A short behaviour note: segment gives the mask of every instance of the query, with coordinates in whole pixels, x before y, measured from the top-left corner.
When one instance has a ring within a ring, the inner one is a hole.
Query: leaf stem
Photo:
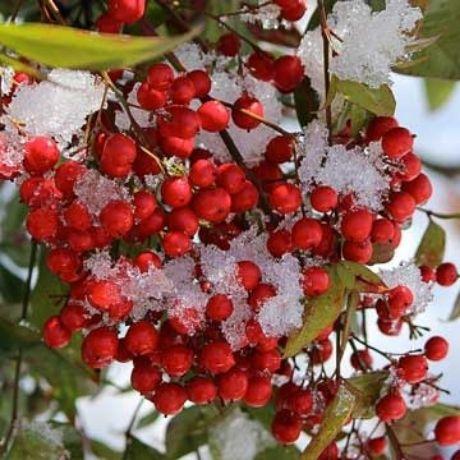
[[[134,411],[128,426],[125,433],[126,442],[126,446],[122,457],[122,460],[126,460],[128,453],[128,449],[130,444],[132,440],[132,431],[133,429],[141,408],[144,401],[144,400],[143,396],[138,403]]]
[[[419,207],[418,210],[425,213],[428,217],[434,217],[442,219],[460,219],[460,213],[441,213],[430,210],[425,208]]]

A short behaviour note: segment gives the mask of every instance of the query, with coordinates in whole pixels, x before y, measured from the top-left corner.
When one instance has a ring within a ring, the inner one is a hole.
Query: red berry
[[[119,238],[128,234],[134,223],[134,215],[130,205],[126,202],[121,200],[116,200],[108,203],[102,210],[100,214],[100,218],[101,224],[108,234],[114,238]]]
[[[271,162],[278,163],[284,163],[290,161],[293,154],[294,148],[294,139],[290,136],[283,135],[272,138],[267,145],[265,155],[266,159]]]
[[[349,241],[345,241],[343,248],[343,257],[347,260],[359,263],[364,264],[368,263],[372,258],[373,250],[372,244],[368,241],[357,243]]]
[[[436,281],[436,274],[434,269],[428,266],[424,265],[419,267],[421,275],[423,282],[427,283]]]
[[[157,347],[159,338],[158,333],[154,326],[147,321],[143,320],[132,324],[129,328],[124,341],[125,347],[131,355],[136,356],[146,355],[154,351]]]
[[[38,241],[51,241],[56,235],[58,230],[59,220],[57,212],[52,209],[43,207],[29,211],[26,220],[26,226],[28,231],[33,238]]]
[[[239,52],[241,46],[241,42],[239,38],[236,34],[232,33],[228,33],[223,35],[218,39],[217,48],[218,52],[226,56],[231,57],[236,56]]]
[[[147,82],[143,82],[137,91],[137,98],[139,105],[143,108],[147,110],[153,111],[165,106],[167,101],[167,96],[164,91],[160,91],[151,86]]]
[[[304,73],[304,69],[300,59],[296,56],[284,56],[277,58],[274,64],[274,81],[277,88],[282,92],[291,92],[299,85],[303,78]]]
[[[176,156],[180,158],[188,158],[192,154],[195,144],[195,138],[183,139],[179,137],[167,136],[169,137],[160,137],[159,144],[161,148],[166,156]]]
[[[388,394],[380,399],[377,403],[376,408],[376,413],[379,418],[384,422],[388,423],[397,420],[401,419],[405,415],[406,411],[406,405],[403,398],[399,394],[396,393],[392,394]]]
[[[188,76],[181,76],[175,79],[169,91],[170,96],[172,100],[175,104],[184,105],[188,105],[192,99],[196,97],[196,91],[195,86],[192,81]]]
[[[102,171],[112,177],[123,178],[128,175],[136,158],[137,152],[136,143],[128,136],[118,133],[109,137],[105,143],[101,157],[101,167]]]
[[[292,229],[292,239],[294,247],[304,250],[310,250],[319,245],[321,241],[323,232],[322,228],[320,224],[317,220],[310,218],[304,217],[295,223]]]
[[[240,261],[237,265],[237,275],[238,279],[246,290],[250,291],[254,289],[259,283],[262,275],[260,270],[258,266],[254,263],[250,261]]]
[[[160,91],[164,91],[168,90],[171,86],[174,80],[174,72],[172,68],[168,65],[163,63],[158,63],[150,67],[148,71],[147,81],[149,85],[156,89]]]
[[[434,361],[438,361],[443,360],[447,356],[449,348],[449,344],[447,340],[442,337],[438,336],[434,336],[427,341],[425,345],[425,355],[429,360]]]
[[[27,171],[28,172],[33,175],[38,175],[43,174],[53,168],[58,161],[60,156],[60,154],[56,144],[52,139],[45,137],[39,137],[41,136],[30,139],[24,146],[24,166]]]
[[[396,127],[391,129],[384,134],[382,138],[382,147],[385,153],[389,158],[394,159],[398,159],[409,153],[413,147],[413,138],[409,130],[405,128],[400,127]]]
[[[400,358],[398,364],[398,369],[402,378],[409,383],[414,384],[424,380],[427,374],[428,366],[425,356],[421,355],[407,355]]]
[[[189,179],[191,184],[196,187],[202,188],[206,188],[210,187],[215,184],[216,179],[217,175],[217,169],[213,162],[207,159],[199,159],[192,164],[190,170],[189,175]]]
[[[295,0],[289,3],[291,3],[290,7],[285,7],[281,9],[281,14],[282,18],[288,21],[297,21],[301,19],[304,15],[306,11],[306,6],[304,0]]]
[[[72,332],[82,330],[88,322],[87,314],[85,309],[82,304],[77,303],[67,302],[65,306],[61,310],[59,316],[62,325],[67,329]]]
[[[179,257],[185,254],[190,251],[192,247],[190,237],[181,231],[169,231],[164,235],[163,242],[163,247],[165,254],[171,257]]]
[[[98,31],[104,33],[119,34],[120,30],[123,25],[121,21],[119,21],[112,17],[108,13],[100,15],[96,22],[96,26]]]
[[[237,165],[233,163],[225,163],[220,165],[218,169],[217,185],[225,189],[228,193],[232,195],[237,193],[241,191],[246,181],[246,177],[244,171]]]
[[[312,206],[316,211],[323,212],[328,212],[334,209],[337,205],[338,201],[338,197],[337,193],[333,188],[326,186],[317,186],[312,192],[310,197]]]
[[[281,214],[287,214],[292,213],[296,211],[300,208],[302,201],[301,192],[297,186],[289,183],[280,183],[282,184],[275,185],[271,191],[269,197],[269,201],[272,208]]]
[[[221,294],[217,294],[212,297],[209,300],[206,307],[206,313],[209,319],[213,321],[223,321],[230,317],[233,312],[233,304],[229,297],[225,295]]]
[[[230,118],[229,112],[227,108],[221,103],[217,101],[207,101],[201,105],[197,112],[200,118],[202,127],[205,130],[211,132],[218,132],[223,130],[227,128],[229,124]]]
[[[66,198],[71,198],[73,195],[74,186],[78,179],[83,175],[86,170],[85,166],[72,160],[69,160],[59,166],[56,170],[54,178],[56,187],[59,189]]]
[[[140,190],[134,194],[133,200],[134,208],[134,217],[137,219],[142,220],[147,218],[154,212],[158,205],[155,197],[150,191],[146,190]]]
[[[271,373],[275,373],[279,369],[281,365],[281,356],[280,352],[276,349],[272,349],[267,351],[256,351],[252,357],[251,363],[254,368],[261,371],[267,371]]]
[[[282,257],[283,255],[292,251],[293,247],[292,237],[290,231],[284,229],[270,233],[267,242],[267,248],[270,253],[275,257]]]
[[[118,338],[116,332],[108,327],[104,326],[93,330],[84,338],[82,345],[82,360],[90,367],[96,369],[100,369],[109,365],[116,357],[118,349]]]
[[[382,437],[372,438],[367,440],[366,444],[368,449],[373,456],[378,456],[383,454],[386,448],[387,444],[386,438],[384,436],[380,436]]]
[[[392,218],[397,222],[402,222],[412,216],[414,212],[416,207],[416,203],[413,197],[409,193],[403,192],[396,192],[391,195],[390,201],[387,205],[387,210]]]
[[[247,61],[247,65],[252,75],[256,78],[263,81],[268,81],[272,80],[274,73],[274,59],[269,53],[253,52],[249,57]]]
[[[199,405],[211,403],[217,396],[217,387],[211,378],[203,377],[198,376],[193,378],[186,383],[186,388],[188,395],[189,400],[194,403]]]
[[[391,117],[376,117],[368,124],[366,136],[368,141],[376,141],[381,139],[383,135],[392,129],[398,127],[398,123],[395,118]]]
[[[145,360],[136,363],[132,371],[131,376],[131,384],[134,389],[142,394],[150,393],[155,390],[160,383],[162,379],[162,373],[156,366],[152,365],[149,361]]]
[[[192,191],[189,183],[187,177],[176,177],[172,178],[169,178],[164,181],[161,190],[164,203],[174,208],[185,206],[191,202],[192,196]]]
[[[379,243],[383,244],[391,242],[394,236],[395,232],[395,227],[393,223],[388,219],[384,218],[381,218],[374,221],[372,225],[371,237],[372,243]]]
[[[243,399],[248,406],[257,408],[266,406],[271,399],[272,393],[272,386],[270,377],[260,376],[254,376],[249,379],[246,392]]]
[[[164,415],[173,415],[181,411],[182,408],[187,399],[187,394],[184,388],[178,384],[174,383],[161,383],[156,389],[153,397],[153,401],[157,410]]]
[[[412,291],[408,287],[400,285],[394,288],[389,292],[387,301],[390,318],[397,319],[403,316],[406,312],[409,306],[413,304],[414,298]]]
[[[444,286],[450,286],[455,283],[458,278],[458,273],[455,265],[451,263],[447,262],[438,266],[436,270],[436,280],[439,285]]]
[[[192,365],[193,359],[193,353],[191,349],[183,345],[174,345],[162,351],[161,358],[161,363],[165,371],[172,377],[180,377],[186,374],[190,369]]]
[[[259,200],[259,193],[256,187],[249,180],[245,180],[243,184],[242,189],[238,192],[232,195],[232,204],[231,211],[237,213],[242,213],[250,210],[256,206]]]
[[[164,138],[171,137],[177,137],[183,139],[190,139],[197,135],[201,126],[201,122],[197,113],[191,109],[181,105],[175,105],[167,107],[165,114],[161,117],[157,117],[159,134]]]
[[[448,416],[443,418],[438,421],[435,427],[435,437],[438,444],[442,446],[447,446],[454,445],[460,442],[460,416]]]
[[[222,188],[217,188],[210,190],[201,190],[193,196],[192,207],[198,217],[213,223],[218,223],[224,221],[230,212],[231,206],[231,196]]]
[[[46,264],[49,270],[58,276],[64,281],[69,282],[76,281],[81,267],[81,260],[74,252],[69,249],[63,248],[57,248],[49,251],[49,252],[46,258]]]
[[[191,80],[195,88],[196,97],[201,98],[207,96],[211,89],[212,82],[210,77],[206,71],[202,70],[194,70],[187,74],[188,79]]]
[[[88,230],[92,225],[92,217],[90,213],[85,205],[78,201],[74,201],[63,211],[63,216],[67,226],[73,229],[83,231]]]
[[[414,199],[417,205],[425,203],[432,196],[433,188],[431,182],[427,176],[422,173],[417,176],[416,178],[409,182],[405,182],[402,187],[402,191],[409,193]]]
[[[234,357],[230,347],[226,342],[220,341],[212,342],[203,346],[199,359],[199,364],[208,371],[214,374],[218,374],[225,373],[233,367],[235,363]]]
[[[145,10],[145,0],[108,0],[108,14],[115,19],[123,23],[131,24],[141,19],[144,14]]]
[[[146,272],[152,267],[159,269],[162,264],[160,257],[152,251],[144,251],[136,256],[133,262],[134,265],[138,267],[141,272]]]
[[[168,216],[168,226],[170,230],[174,230],[182,232],[191,237],[198,231],[199,225],[199,221],[197,216],[191,209],[187,207],[173,209],[172,211]]]
[[[273,420],[271,428],[273,435],[277,441],[283,444],[291,444],[297,441],[300,435],[302,428],[302,421],[300,417],[296,414],[290,412],[286,410],[282,410],[276,414]]]
[[[317,296],[322,294],[326,292],[329,288],[331,283],[330,278],[328,272],[324,269],[320,267],[311,267],[304,270],[303,274],[302,285],[305,295],[310,296]]]
[[[327,361],[331,357],[333,350],[331,341],[328,339],[324,339],[326,340],[321,340],[316,343],[310,353],[311,360],[314,365],[318,365],[323,363]]]
[[[218,382],[218,392],[219,396],[222,400],[226,402],[231,401],[237,401],[241,400],[244,396],[247,390],[248,386],[248,378],[246,372],[243,371],[237,368],[234,368],[229,371],[223,374],[219,375]]]
[[[70,341],[71,337],[71,333],[62,323],[59,316],[51,316],[46,322],[43,329],[43,335],[44,341],[47,346],[51,348],[61,348],[66,346]]]
[[[402,166],[403,167],[402,171],[398,173],[398,177],[399,177],[404,181],[411,181],[417,177],[420,173],[422,168],[422,163],[419,157],[411,152],[407,153],[401,160]]]
[[[240,98],[235,101],[232,111],[232,119],[237,126],[241,128],[249,131],[256,128],[260,124],[260,120],[258,118],[264,117],[264,110],[263,106],[258,99],[252,97],[247,94],[243,94]]]
[[[341,225],[341,231],[344,237],[349,241],[357,243],[365,241],[371,234],[373,222],[373,215],[370,211],[362,209],[363,210],[358,210],[349,212],[344,215]]]
[[[254,311],[258,312],[263,304],[269,299],[276,296],[276,290],[274,286],[270,284],[266,283],[259,283],[251,292],[248,298],[248,303]]]
[[[373,361],[372,357],[367,349],[363,349],[365,350],[360,350],[356,351],[352,354],[350,359],[352,367],[357,370],[367,370],[371,368]]]

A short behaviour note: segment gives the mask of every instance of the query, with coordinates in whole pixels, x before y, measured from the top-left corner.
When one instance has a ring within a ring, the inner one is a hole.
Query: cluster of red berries
[[[266,250],[278,262],[288,255],[295,257],[303,268],[299,282],[306,300],[322,295],[332,286],[329,271],[322,265],[303,264],[309,257],[334,263],[342,260],[370,264],[381,245],[394,251],[400,243],[402,229],[419,205],[429,200],[433,189],[427,176],[421,172],[421,161],[413,152],[413,135],[392,117],[375,117],[360,138],[352,139],[345,134],[333,139],[351,148],[379,141],[391,185],[380,213],[359,205],[353,193],[339,193],[331,184],[315,183],[306,193],[299,179],[286,174],[286,165],[296,163],[296,135],[278,135],[266,144],[264,160],[251,169],[241,160],[218,162],[212,152],[196,147],[199,132],[221,133],[232,124],[245,131],[256,130],[264,120],[264,105],[255,97],[244,90],[233,105],[211,98],[212,79],[206,70],[177,73],[167,63],[151,65],[143,82],[119,84],[119,90],[127,96],[135,88],[138,108],[149,112],[153,127],[133,129],[129,134],[118,131],[114,118],[123,107],[112,101],[88,130],[94,132],[92,146],[84,163],[68,159],[60,164],[60,152],[54,140],[43,135],[30,138],[24,143],[22,163],[16,167],[0,164],[3,179],[20,177],[20,198],[29,208],[25,224],[34,241],[48,245],[46,263],[51,272],[70,285],[69,296],[59,315],[49,318],[44,327],[44,342],[52,348],[66,347],[74,333],[83,332],[82,358],[89,367],[100,370],[113,362],[132,363],[131,386],[154,403],[157,410],[166,415],[177,414],[187,401],[197,404],[240,402],[259,409],[274,400],[276,409],[271,430],[278,441],[285,444],[296,442],[302,431],[312,432],[321,423],[325,409],[338,392],[338,382],[324,377],[307,386],[294,383],[294,365],[281,355],[287,336],[268,337],[256,317],[266,303],[277,295],[277,287],[268,281],[262,267],[250,259],[235,262],[235,280],[250,310],[237,352],[225,338],[221,326],[234,312],[232,296],[219,292],[203,273],[198,245],[213,245],[224,251],[230,250],[232,240],[250,227],[250,212],[260,208],[266,215],[260,223],[267,235]],[[134,302],[121,289],[134,271],[139,275],[161,270],[169,260],[186,256],[194,261],[193,282],[208,298],[203,319],[192,304],[175,314],[167,308],[146,312],[142,318],[133,317]],[[447,355],[448,343],[441,337],[432,337],[426,342],[424,353],[403,355],[392,367],[396,376],[386,394],[376,402],[376,414],[386,424],[404,417],[407,405],[401,391],[402,385],[420,386],[428,379],[428,361],[439,361]],[[358,308],[376,308],[379,329],[386,335],[397,335],[413,311],[414,293],[403,284],[376,294],[362,297]],[[257,50],[243,63],[255,78],[272,84],[282,93],[292,92],[303,79],[304,69],[298,56],[275,57]],[[109,0],[107,13],[100,17],[97,26],[103,32],[119,33],[123,25],[138,21],[144,14],[145,0]],[[328,326],[305,351],[311,366],[322,366],[333,354],[332,334],[335,325]],[[100,279],[84,264],[95,252],[111,248],[115,265],[120,268],[115,276]],[[435,269],[425,266],[420,267],[423,282],[450,286],[459,278],[455,265],[445,262]],[[443,446],[460,441],[459,417],[446,417],[435,428],[436,440]],[[284,20],[293,21],[301,18],[307,9],[303,0],[276,0]],[[220,37],[215,50],[224,56],[233,57],[240,53],[240,39],[232,33]],[[353,351],[350,365],[358,372],[372,371],[373,360],[368,348]],[[109,185],[108,198],[98,207],[98,190],[80,191],[85,178],[92,175]],[[378,456],[386,449],[386,437],[368,439],[365,451]],[[339,448],[334,442],[319,456],[322,460],[339,458]],[[135,257],[119,251],[120,240],[136,250]],[[19,74],[15,77],[18,85],[31,83]],[[7,148],[0,138],[0,152]]]

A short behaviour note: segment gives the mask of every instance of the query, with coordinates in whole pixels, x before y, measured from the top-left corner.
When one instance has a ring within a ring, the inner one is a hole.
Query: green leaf
[[[268,448],[259,453],[255,458],[255,460],[299,460],[300,452],[298,448],[294,446],[285,446],[279,445],[275,447]]]
[[[317,459],[323,451],[336,437],[340,432],[344,424],[348,421],[356,406],[357,402],[357,395],[343,382],[339,387],[338,391],[334,399],[327,407],[318,433],[313,438],[301,456],[301,460],[308,460]]]
[[[83,69],[97,71],[132,66],[139,63],[155,59],[196,35],[200,31],[196,29],[187,34],[175,37],[138,37],[121,35],[103,34],[69,27],[46,24],[29,23],[20,25],[6,24],[0,25],[0,43],[13,50],[20,55],[44,65],[74,69]]]
[[[71,425],[66,423],[50,422],[51,426],[59,430],[63,435],[63,444],[71,459],[82,459],[84,458],[82,438],[81,434]]]
[[[291,334],[286,345],[284,353],[284,357],[290,357],[295,355],[312,342],[324,328],[331,325],[337,318],[341,312],[343,307],[345,291],[345,283],[339,275],[337,265],[333,265],[329,270],[329,274],[331,279],[331,286],[327,292],[306,302],[303,320],[303,325],[301,329]]]
[[[328,103],[332,103],[332,100],[336,93],[340,93],[348,101],[378,116],[390,116],[394,115],[396,104],[395,98],[390,88],[386,85],[382,85],[378,88],[372,88],[362,83],[346,80],[341,80],[334,76],[331,80],[330,94],[328,96]]]
[[[336,265],[341,276],[345,276],[349,280],[346,286],[349,289],[354,289],[356,280],[361,280],[373,284],[380,285],[383,283],[380,277],[365,265],[354,262],[348,261],[343,261]],[[351,279],[354,281],[350,284]]]
[[[449,101],[455,90],[456,82],[452,81],[439,79],[429,78],[425,78],[424,81],[425,92],[428,103],[430,110],[434,111],[439,109],[445,105]]]
[[[104,460],[122,460],[122,453],[114,450],[108,446],[104,443],[98,440],[92,439],[90,441],[90,445],[91,453],[99,459]]]
[[[393,259],[394,254],[395,250],[394,246],[389,243],[373,243],[373,250],[372,257],[368,264],[371,265],[386,263]]]
[[[189,453],[194,451],[200,446],[207,442],[207,431],[209,424],[218,414],[217,409],[213,406],[193,406],[184,410],[173,418],[168,425],[166,433],[166,444],[167,458],[174,459],[179,458]]]
[[[153,411],[140,418],[138,422],[136,424],[136,428],[139,429],[144,428],[151,425],[157,421],[160,415],[160,413],[155,410],[153,410]]]
[[[382,389],[388,377],[388,372],[373,372],[371,373],[367,373],[347,379],[347,381],[359,395],[358,402],[354,411],[353,416],[356,418],[372,418],[375,414],[374,409],[376,401],[379,399]]]
[[[130,438],[125,454],[123,456],[123,460],[162,460],[166,458],[164,455],[157,450],[147,445],[136,438]]]
[[[417,250],[415,259],[418,266],[426,265],[432,268],[437,267],[443,260],[445,251],[446,237],[445,231],[440,225],[431,220],[424,234]]]
[[[308,124],[317,117],[317,112],[319,109],[320,102],[316,91],[312,88],[310,79],[306,76],[294,92],[294,100],[298,121],[302,127]]]
[[[448,319],[448,321],[453,321],[460,317],[460,293],[459,293],[456,298],[454,305],[454,307]]]
[[[10,320],[0,317],[0,351],[5,353],[15,352],[20,348],[30,348],[40,344],[41,339],[38,332],[24,326],[16,324]]]
[[[61,460],[67,458],[66,450],[62,443],[50,436],[44,436],[39,428],[25,426],[21,428],[15,437],[11,448],[5,457],[5,460]]]
[[[43,75],[39,71],[33,67],[17,59],[7,55],[4,53],[0,53],[0,62],[4,65],[12,68],[18,72],[23,72],[38,79],[43,79]]]
[[[4,265],[0,263],[0,296],[3,300],[5,302],[9,304],[19,303],[22,299],[25,291],[25,284],[23,280],[13,273],[7,269]]]
[[[438,37],[434,43],[413,55],[412,65],[403,65],[395,68],[396,72],[417,76],[454,80],[460,79],[460,29],[458,25],[460,21],[460,2],[457,0],[431,0],[425,13],[423,23],[421,34],[422,39],[428,38]]]

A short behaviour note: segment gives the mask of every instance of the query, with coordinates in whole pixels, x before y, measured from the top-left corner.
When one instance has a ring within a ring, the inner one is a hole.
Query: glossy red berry
[[[414,199],[417,205],[425,203],[431,196],[433,192],[433,188],[430,180],[425,174],[421,173],[415,178],[409,182],[405,182],[402,187],[402,190],[410,194]]]
[[[300,417],[296,414],[290,412],[286,410],[282,410],[276,414],[273,420],[271,428],[273,435],[277,441],[283,444],[291,444],[297,441],[300,435],[302,428],[302,421]]]
[[[367,440],[366,445],[370,453],[375,456],[378,456],[383,454],[387,446],[387,442],[385,436],[380,436],[382,437],[371,438]]]
[[[24,145],[24,166],[27,172],[33,175],[41,175],[53,168],[58,161],[60,156],[60,154],[56,144],[52,139],[40,136],[31,139]]]
[[[229,112],[227,108],[221,103],[217,101],[207,101],[201,105],[197,112],[200,118],[202,127],[205,130],[211,132],[218,132],[223,130],[227,128],[229,124],[230,118]]]
[[[223,35],[218,39],[217,48],[218,52],[226,56],[231,57],[236,56],[239,52],[241,46],[241,42],[239,38],[236,34],[232,33],[228,33]]]
[[[376,409],[376,414],[382,421],[387,423],[401,419],[405,415],[406,411],[406,405],[403,398],[399,394],[395,393],[391,393],[383,397],[377,402]]]
[[[187,177],[176,177],[172,178],[169,178],[164,181],[161,189],[162,193],[162,197],[165,204],[174,208],[185,206],[191,202],[192,196],[192,191],[189,183]]]
[[[363,349],[365,350],[360,350],[356,351],[352,354],[350,358],[351,364],[354,369],[363,371],[371,368],[373,361],[372,357],[367,349]]]
[[[287,214],[292,213],[298,210],[302,202],[301,193],[299,189],[296,185],[288,183],[281,183],[274,186],[269,195],[269,200],[270,204],[273,209],[281,214]]]
[[[232,111],[232,118],[235,124],[242,129],[248,130],[249,131],[256,128],[260,123],[259,117],[260,118],[264,116],[264,110],[263,106],[258,99],[252,97],[247,94],[243,94],[240,98],[235,101]]]
[[[156,89],[160,91],[164,91],[168,90],[171,86],[174,80],[174,71],[170,65],[162,63],[157,63],[150,67],[148,71],[147,81],[149,85]]]
[[[438,266],[436,270],[436,282],[442,286],[450,286],[455,283],[458,278],[458,273],[455,265],[451,263],[447,262]]]
[[[247,389],[243,398],[243,400],[248,406],[257,408],[266,406],[271,399],[272,393],[272,386],[271,379],[262,375],[258,376],[250,377],[248,382]]]
[[[284,163],[290,161],[292,157],[295,146],[294,145],[294,141],[292,137],[283,135],[272,138],[267,145],[265,155],[266,159],[271,162],[276,163]]]
[[[254,289],[259,283],[261,279],[262,274],[260,268],[254,263],[250,261],[240,261],[237,265],[237,275],[238,279],[246,290],[250,291]]]
[[[373,252],[373,248],[371,242],[368,240],[358,243],[350,241],[345,241],[343,248],[343,257],[347,260],[363,264],[367,264],[371,260]]]
[[[398,159],[409,153],[412,150],[414,141],[412,135],[408,129],[400,127],[396,127],[391,129],[384,134],[382,138],[382,147],[385,153],[389,158],[394,159]]]
[[[71,333],[62,323],[59,316],[51,316],[46,322],[43,329],[43,338],[46,345],[51,348],[61,348],[66,346],[70,341],[71,337]]]
[[[304,73],[304,69],[300,59],[296,56],[282,56],[275,61],[274,66],[274,81],[277,88],[283,92],[291,92],[299,85],[303,78]]]
[[[143,82],[137,91],[137,99],[140,106],[145,109],[153,111],[165,106],[167,101],[167,95],[165,91],[161,91],[155,88],[148,84],[148,82]]]
[[[320,267],[308,267],[303,273],[302,285],[305,295],[310,296],[317,296],[322,294],[326,292],[329,288],[331,284],[330,278],[328,272],[324,269]]]
[[[344,237],[349,241],[357,243],[365,241],[371,234],[374,216],[370,211],[363,209],[361,210],[351,211],[345,214],[342,220],[341,227],[341,231]]]
[[[268,81],[272,80],[274,73],[274,59],[269,53],[253,52],[249,57],[247,61],[247,65],[252,75],[256,78],[263,81]]]
[[[119,21],[127,24],[131,24],[141,19],[144,14],[145,10],[145,0],[108,0],[108,12],[110,16]]]
[[[153,401],[157,410],[164,415],[173,415],[179,412],[183,407],[187,399],[187,394],[185,390],[181,385],[174,383],[161,383],[156,389],[153,397]]]
[[[192,202],[192,208],[199,217],[213,223],[223,222],[230,212],[231,208],[231,195],[222,188],[216,188],[211,190],[212,189],[201,190],[194,195]]]
[[[438,421],[435,427],[435,438],[438,444],[442,446],[447,446],[454,445],[460,443],[460,416],[448,416],[443,418]]]
[[[392,129],[398,127],[398,123],[395,118],[391,117],[375,117],[369,124],[367,128],[366,136],[368,141],[376,141],[381,139],[383,135]]]
[[[128,234],[134,223],[134,214],[130,205],[126,201],[116,200],[108,203],[102,210],[100,214],[100,220],[103,227],[109,235],[115,238],[119,238]]]
[[[193,361],[193,351],[189,348],[183,345],[174,345],[162,351],[161,356],[161,362],[162,366],[168,375],[172,377],[180,377],[186,374],[190,369],[192,365]]]
[[[205,377],[196,376],[190,380],[186,384],[186,390],[188,395],[188,399],[192,402],[199,405],[211,403],[217,396],[217,387],[213,380],[209,378]]]
[[[425,354],[426,358],[432,361],[438,361],[443,360],[447,356],[449,349],[449,344],[447,340],[442,337],[438,336],[434,336],[429,339],[425,344]]]
[[[397,366],[399,371],[402,378],[409,383],[414,384],[424,380],[427,374],[428,366],[425,356],[421,355],[407,355],[400,358]]]
[[[194,70],[186,74],[188,78],[194,84],[196,97],[201,98],[205,97],[211,89],[212,84],[211,79],[209,75],[206,71],[202,70]]]
[[[84,362],[90,367],[96,369],[100,369],[106,367],[115,359],[118,349],[118,338],[116,332],[108,327],[104,326],[93,330],[84,338],[82,346],[82,357]]]
[[[157,367],[153,365],[147,360],[143,361],[137,362],[134,367],[131,374],[131,384],[134,389],[142,394],[146,394],[151,392],[155,390],[162,380],[162,375],[161,371]]]
[[[235,363],[234,357],[230,347],[226,342],[220,341],[216,341],[203,346],[199,359],[200,365],[205,369],[214,374],[224,373],[231,369]]]
[[[323,212],[328,212],[332,210],[337,206],[338,200],[338,195],[336,191],[332,188],[327,186],[318,186],[312,191],[310,199],[312,206],[316,211]]]
[[[233,312],[233,304],[231,300],[228,296],[221,294],[217,294],[212,297],[209,300],[206,307],[206,314],[209,319],[213,321],[223,321],[230,317]]]
[[[292,229],[292,241],[294,246],[298,249],[306,250],[310,250],[319,245],[321,241],[323,232],[322,228],[320,224],[317,220],[311,218],[305,217],[295,223]]]
[[[413,197],[409,193],[405,192],[396,192],[391,195],[389,203],[387,205],[387,210],[391,217],[397,222],[403,222],[407,219],[412,216],[415,210],[416,206],[416,202]]]
[[[134,356],[139,356],[146,355],[154,351],[157,347],[159,338],[158,333],[154,326],[147,321],[143,320],[132,324],[129,328],[124,340],[124,344],[129,353]]]
[[[227,402],[234,401],[238,401],[242,399],[246,393],[248,386],[248,378],[247,373],[235,367],[224,374],[219,375],[218,382],[218,392],[219,396],[222,400]]]

